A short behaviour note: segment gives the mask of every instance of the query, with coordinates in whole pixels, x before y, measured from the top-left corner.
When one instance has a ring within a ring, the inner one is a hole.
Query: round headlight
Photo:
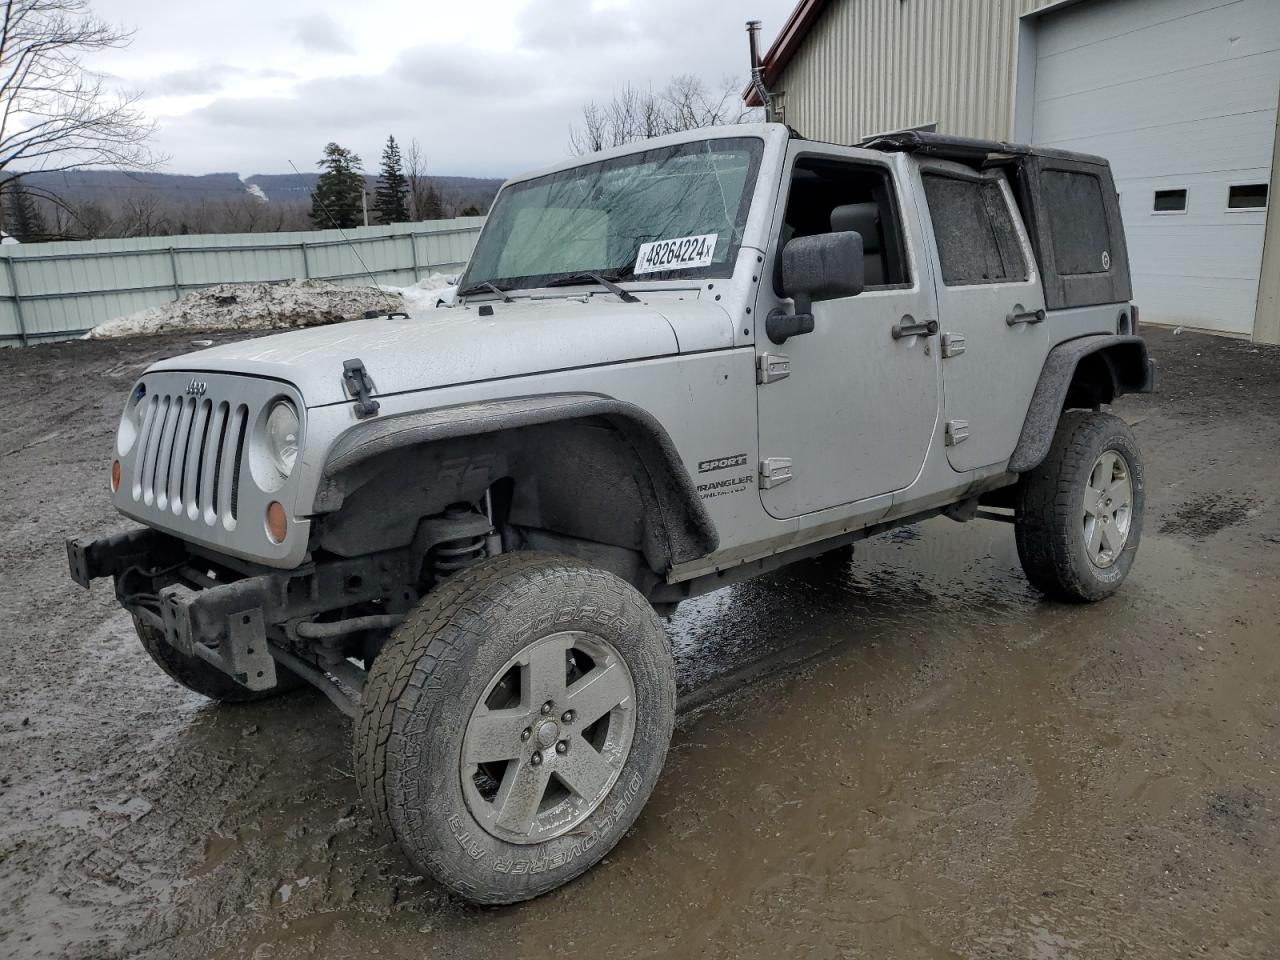
[[[145,383],[138,383],[126,404],[117,433],[117,454],[122,457],[128,454],[137,438],[143,421],[145,403],[147,395]]]
[[[266,431],[267,451],[273,463],[283,476],[287,478],[292,473],[298,454],[300,421],[297,411],[291,402],[282,399],[277,401],[271,409],[266,422]]]

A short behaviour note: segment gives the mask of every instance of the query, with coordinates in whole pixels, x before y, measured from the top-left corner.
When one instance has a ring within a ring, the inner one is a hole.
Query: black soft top
[[[932,162],[951,162],[979,171],[998,169],[1005,173],[1030,236],[1041,271],[1047,307],[1052,310],[1125,302],[1132,296],[1129,261],[1116,189],[1109,163],[1103,157],[1035,146],[914,131],[905,131],[869,137],[857,146],[880,151],[914,154],[926,169]]]
[[[871,137],[855,145],[862,148],[891,152],[913,153],[948,160],[977,168],[1001,164],[1017,158],[1036,157],[1107,166],[1107,160],[1095,155],[1008,142],[946,135],[919,131],[900,131]]]

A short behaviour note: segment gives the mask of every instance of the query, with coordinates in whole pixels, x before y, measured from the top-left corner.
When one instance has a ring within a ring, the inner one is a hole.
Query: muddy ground
[[[169,682],[146,658],[103,582],[85,595],[66,578],[62,538],[121,529],[106,498],[108,451],[125,390],[149,359],[186,348],[185,340],[73,343],[7,352],[0,384],[0,624],[0,958],[603,957],[1093,958],[1278,957],[1280,949],[1280,351],[1224,339],[1152,332],[1165,380],[1160,396],[1127,399],[1117,408],[1135,427],[1149,463],[1145,542],[1125,589],[1091,608],[1044,603],[1023,581],[1007,525],[936,520],[861,545],[851,564],[810,563],[684,605],[670,622],[686,707],[661,784],[633,832],[589,875],[540,901],[500,910],[465,907],[417,877],[393,849],[377,846],[350,776],[347,721],[311,691],[247,708],[214,707]]]

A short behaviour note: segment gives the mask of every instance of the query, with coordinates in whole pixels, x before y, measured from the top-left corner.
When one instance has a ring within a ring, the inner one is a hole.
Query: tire
[[[1145,502],[1144,466],[1136,440],[1128,425],[1115,415],[1074,410],[1063,413],[1048,454],[1041,464],[1020,478],[1017,494],[1015,537],[1020,561],[1030,583],[1048,596],[1070,602],[1096,602],[1115,592],[1127,577],[1140,542]],[[1126,491],[1129,502],[1121,508]]]
[[[353,739],[354,766],[360,791],[376,822],[397,841],[414,867],[460,896],[480,904],[510,903],[538,896],[577,877],[604,856],[631,827],[659,777],[674,726],[675,682],[669,643],[654,610],[636,590],[613,575],[556,555],[518,552],[486,560],[455,575],[423,599],[375,661],[366,684]],[[594,723],[587,693],[595,695],[602,719]],[[607,710],[619,690],[632,693]],[[597,680],[573,685],[593,672]]]
[[[143,647],[162,671],[179,684],[210,699],[225,703],[247,703],[274,697],[305,685],[305,681],[282,666],[276,665],[277,685],[269,690],[253,691],[244,687],[229,676],[201,659],[189,656],[174,648],[164,637],[161,631],[143,622],[135,615],[134,626]]]

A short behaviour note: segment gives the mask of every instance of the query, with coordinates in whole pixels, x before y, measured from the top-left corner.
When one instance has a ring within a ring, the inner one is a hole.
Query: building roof
[[[831,0],[799,0],[774,42],[762,58],[765,87],[770,89],[802,44],[808,33]],[[759,107],[764,105],[750,85],[743,95],[748,106]]]

